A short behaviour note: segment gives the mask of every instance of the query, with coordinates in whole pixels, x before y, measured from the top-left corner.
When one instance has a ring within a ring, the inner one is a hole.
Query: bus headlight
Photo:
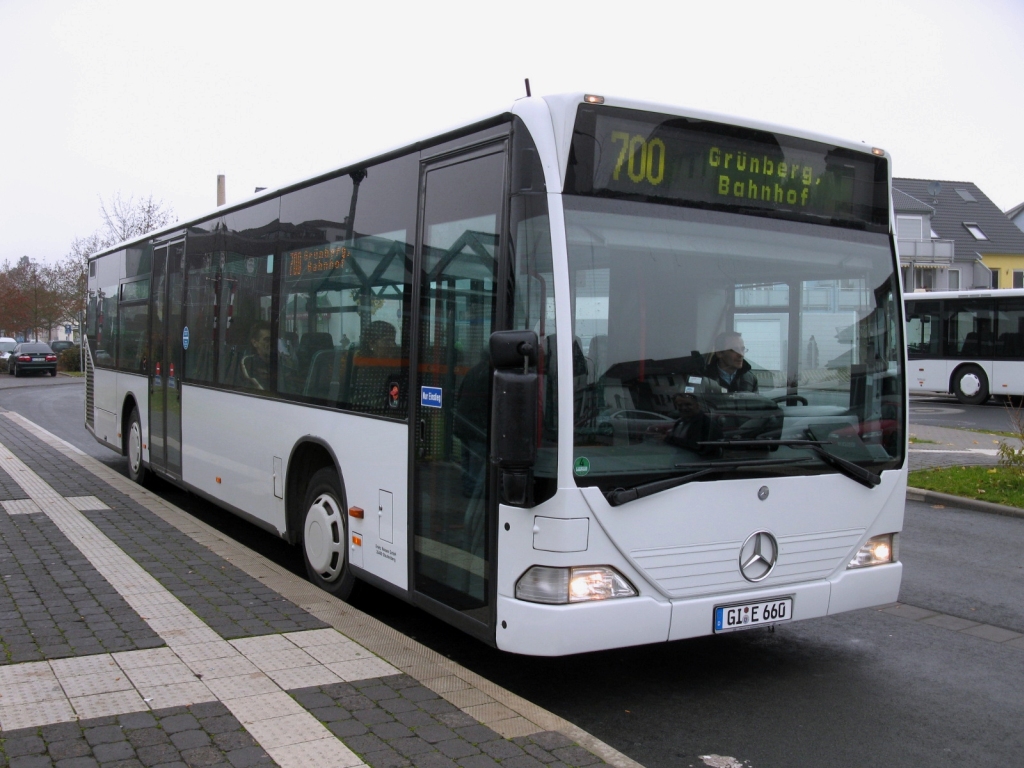
[[[619,572],[608,566],[592,566],[565,568],[542,566],[533,566],[522,575],[516,585],[516,598],[525,601],[552,604],[562,604],[635,596],[639,593]]]
[[[848,569],[865,567],[896,562],[898,558],[898,534],[884,534],[870,538],[848,565]]]

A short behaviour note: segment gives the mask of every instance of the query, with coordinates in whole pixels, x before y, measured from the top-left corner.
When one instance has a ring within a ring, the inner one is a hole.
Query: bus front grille
[[[649,579],[671,598],[683,598],[750,589],[754,585],[743,577],[739,569],[739,557],[743,540],[696,545],[637,550],[631,552],[634,561]],[[853,549],[863,537],[864,529],[841,530],[778,537],[779,551],[776,565],[768,577],[755,585],[760,588],[826,578],[852,556]]]

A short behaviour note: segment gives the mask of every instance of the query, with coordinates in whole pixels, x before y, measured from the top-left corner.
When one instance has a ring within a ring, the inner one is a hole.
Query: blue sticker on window
[[[183,330],[182,337],[182,342],[184,350],[187,350],[189,346],[189,330],[186,325]]]
[[[433,387],[421,386],[421,399],[420,403],[422,407],[442,408],[442,388],[438,387]]]

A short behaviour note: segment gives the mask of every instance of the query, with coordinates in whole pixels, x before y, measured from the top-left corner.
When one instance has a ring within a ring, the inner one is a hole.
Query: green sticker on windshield
[[[574,463],[574,471],[576,475],[581,476],[587,475],[590,470],[590,460],[584,457],[578,457]]]

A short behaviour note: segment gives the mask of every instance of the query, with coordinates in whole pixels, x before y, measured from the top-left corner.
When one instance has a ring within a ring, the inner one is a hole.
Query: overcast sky
[[[228,203],[246,197],[258,186],[277,187],[506,107],[524,93],[523,78],[530,77],[534,95],[574,91],[619,95],[761,119],[869,143],[892,152],[896,176],[973,181],[1004,211],[1024,199],[1024,0],[857,0],[853,2],[605,1],[514,0],[510,2],[289,2],[0,0],[0,263],[26,256],[48,263],[65,256],[72,240],[99,228],[99,200],[117,194],[159,198],[183,220],[215,208],[216,174],[226,174]]]

